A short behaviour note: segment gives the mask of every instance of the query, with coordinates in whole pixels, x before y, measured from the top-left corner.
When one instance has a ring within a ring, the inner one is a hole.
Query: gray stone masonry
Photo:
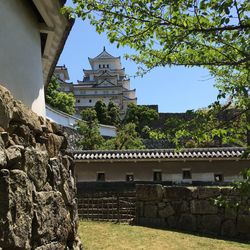
[[[168,229],[180,230],[230,238],[250,241],[250,197],[244,197],[243,201],[239,207],[234,207],[228,208],[216,206],[214,202],[215,198],[221,195],[226,195],[232,200],[239,200],[239,194],[230,187],[186,187],[164,186],[157,184],[141,184],[136,186],[137,202],[137,222],[139,225],[152,226],[159,226]]]
[[[77,228],[78,218],[77,211],[76,188],[74,176],[74,166],[72,158],[64,153],[68,143],[57,125],[49,122],[38,116],[20,102],[15,100],[7,89],[0,86],[0,249],[4,249],[65,250],[78,250],[82,249],[81,243],[77,235]]]

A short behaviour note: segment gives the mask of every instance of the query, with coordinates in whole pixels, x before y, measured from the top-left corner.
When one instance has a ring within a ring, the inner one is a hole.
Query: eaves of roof
[[[51,79],[52,76],[54,72],[56,65],[63,50],[67,39],[72,28],[74,24],[75,20],[76,19],[69,18],[69,16],[67,16],[68,22],[67,26],[65,28],[64,32],[60,41],[58,45],[56,53],[51,64],[51,66],[48,75],[46,80],[45,78],[45,86],[47,86],[47,85]],[[64,2],[63,0],[62,2]]]
[[[161,161],[170,161],[203,160],[240,160],[242,156],[245,151],[245,148],[234,147],[232,148],[201,148],[185,149],[178,151],[174,149],[158,149],[136,150],[103,150],[105,151],[99,150],[95,151],[91,150],[81,151],[72,151],[70,152],[73,156],[75,160],[80,162],[83,161],[87,162],[98,161]]]

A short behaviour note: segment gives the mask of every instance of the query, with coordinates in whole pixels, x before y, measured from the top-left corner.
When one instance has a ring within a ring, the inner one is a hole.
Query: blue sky
[[[147,74],[142,78],[138,77],[136,78],[130,77],[131,81],[131,88],[136,88],[136,93],[138,100],[138,104],[158,104],[160,112],[184,112],[189,109],[196,109],[205,107],[216,99],[217,92],[216,88],[213,87],[214,81],[206,70],[201,68],[169,67],[157,68]],[[132,51],[128,48],[121,48],[117,49],[115,44],[110,44],[104,33],[100,35],[96,32],[94,27],[89,24],[88,21],[84,21],[77,19],[69,36],[63,51],[60,57],[58,64],[61,65],[65,64],[68,69],[71,81],[75,83],[83,78],[83,68],[90,69],[88,57],[94,57],[100,53],[105,45],[107,51],[114,56],[121,56],[122,67],[125,67],[126,72],[129,76],[133,76],[137,70],[137,65],[131,61],[126,61],[123,57],[124,54]]]

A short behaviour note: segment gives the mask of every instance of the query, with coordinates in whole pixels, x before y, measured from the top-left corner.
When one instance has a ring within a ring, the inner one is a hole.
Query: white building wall
[[[67,127],[73,128],[77,121],[81,120],[80,119],[76,117],[72,116],[60,111],[55,110],[48,106],[46,108],[46,116],[49,120],[64,126]],[[99,130],[102,136],[115,137],[116,135],[116,128],[113,126],[104,125],[100,124],[99,126]]]
[[[0,77],[0,84],[8,88],[14,96],[16,98],[20,100],[38,114],[45,116],[44,88],[43,84],[42,65],[41,56],[40,35],[36,18],[29,7],[28,1],[12,0],[1,0],[0,3]]]

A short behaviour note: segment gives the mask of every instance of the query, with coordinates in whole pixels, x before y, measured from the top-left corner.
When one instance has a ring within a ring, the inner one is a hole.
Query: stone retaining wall
[[[219,187],[174,187],[158,185],[137,185],[136,189],[137,197],[137,223],[141,225],[161,227],[165,228],[212,235],[217,236],[221,236],[246,240],[250,240],[250,197],[244,197],[242,205],[236,209],[237,208],[225,208],[214,206],[214,199],[220,195],[228,195],[235,203],[240,199],[236,192],[233,192],[231,188]]]
[[[74,176],[74,164],[72,158],[64,153],[68,143],[57,125],[49,122],[38,116],[20,102],[15,100],[7,89],[0,86],[0,249],[13,249],[58,250],[71,249],[78,250],[82,248],[80,241],[77,236],[77,211],[76,188]]]

